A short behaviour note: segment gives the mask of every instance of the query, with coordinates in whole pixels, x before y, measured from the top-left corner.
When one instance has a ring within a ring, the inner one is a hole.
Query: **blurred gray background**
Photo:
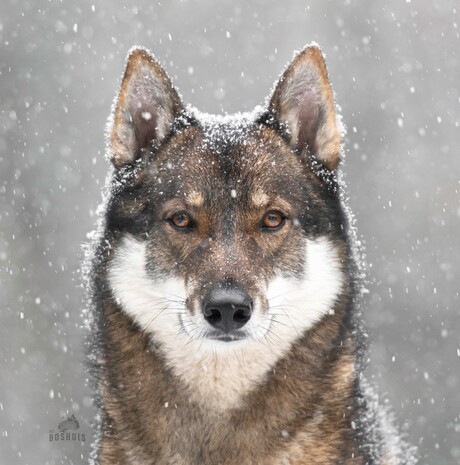
[[[365,241],[369,266],[368,302],[365,315],[370,337],[369,357],[373,376],[382,397],[388,399],[410,441],[419,446],[422,464],[439,465],[460,464],[460,323],[459,314],[460,160],[458,147],[460,131],[460,5],[458,0],[326,1],[225,0],[97,1],[1,0],[0,11],[0,465],[83,464],[87,462],[94,412],[83,366],[82,291],[79,271],[86,234],[94,228],[100,193],[108,167],[104,157],[104,128],[123,70],[126,54],[131,45],[142,44],[153,51],[165,67],[186,101],[206,112],[235,112],[261,105],[293,52],[312,40],[318,42],[326,53],[330,74],[347,128],[345,178],[360,237]],[[56,430],[60,420],[74,413],[86,442],[49,442],[49,430]]]

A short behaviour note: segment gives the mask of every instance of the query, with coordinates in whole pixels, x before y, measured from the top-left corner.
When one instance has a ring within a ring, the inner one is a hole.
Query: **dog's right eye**
[[[193,222],[189,215],[187,213],[183,212],[177,212],[172,215],[167,219],[174,228],[181,230],[190,230],[193,226]]]

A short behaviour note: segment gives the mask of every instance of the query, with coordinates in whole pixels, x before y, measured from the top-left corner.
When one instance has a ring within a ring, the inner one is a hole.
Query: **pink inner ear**
[[[298,119],[297,123],[298,133],[296,144],[296,149],[301,150],[307,146],[311,154],[316,154],[318,149],[317,142],[317,133],[323,117],[321,109],[320,99],[316,92],[312,89],[308,89],[301,97],[300,101],[298,104]]]
[[[136,109],[133,116],[133,123],[135,130],[135,134],[138,150],[148,147],[152,141],[156,138],[157,128],[158,116],[151,106],[146,106],[141,108]]]

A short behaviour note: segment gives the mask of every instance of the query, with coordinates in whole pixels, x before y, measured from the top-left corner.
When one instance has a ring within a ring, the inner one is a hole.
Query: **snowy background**
[[[331,78],[348,128],[346,174],[350,204],[356,216],[359,234],[365,239],[369,264],[369,304],[365,314],[371,341],[369,355],[378,391],[388,399],[410,441],[419,446],[422,464],[441,465],[460,464],[460,320],[459,316],[460,258],[460,153],[460,5],[458,0],[327,1],[231,0],[97,1],[1,0],[0,11],[0,465],[85,464],[88,456],[93,412],[83,364],[81,314],[83,293],[80,284],[81,246],[95,222],[95,212],[108,166],[104,158],[104,125],[123,70],[126,53],[132,45],[141,44],[152,50],[164,65],[186,101],[206,112],[236,112],[262,103],[293,52],[312,40],[318,42],[326,53]],[[49,443],[48,434],[63,417],[74,413],[87,440],[84,445],[70,442]]]

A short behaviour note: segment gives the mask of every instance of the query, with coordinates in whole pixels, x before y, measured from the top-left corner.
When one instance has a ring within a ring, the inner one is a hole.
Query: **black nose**
[[[251,319],[252,303],[248,295],[244,292],[238,289],[234,289],[216,288],[204,299],[203,306],[203,313],[206,320],[210,325],[227,333],[242,327]]]

